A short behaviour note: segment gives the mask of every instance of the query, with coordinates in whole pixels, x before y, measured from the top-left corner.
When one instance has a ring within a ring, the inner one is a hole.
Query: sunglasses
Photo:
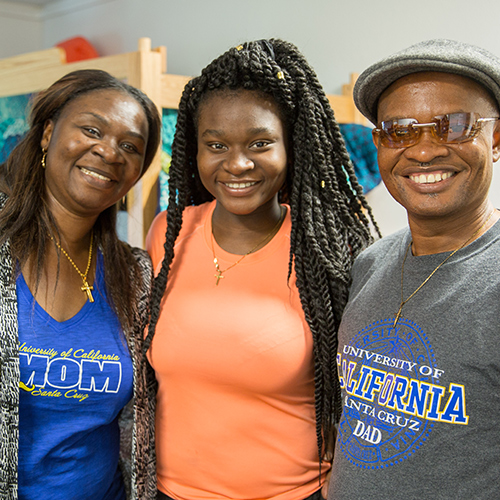
[[[416,144],[420,139],[423,127],[430,127],[433,137],[441,143],[450,144],[457,144],[474,139],[479,133],[483,124],[487,122],[493,122],[499,120],[500,118],[480,118],[477,113],[469,113],[462,112],[446,114],[434,117],[431,123],[419,123],[415,118],[406,118],[383,121],[379,128],[373,129],[372,133],[375,141],[382,146],[389,148],[405,148]]]

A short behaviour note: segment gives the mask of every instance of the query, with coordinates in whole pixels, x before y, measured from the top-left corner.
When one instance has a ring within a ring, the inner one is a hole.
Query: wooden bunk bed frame
[[[81,69],[101,69],[144,91],[158,107],[161,113],[162,108],[177,108],[184,87],[191,77],[170,74],[166,72],[167,55],[165,47],[151,49],[151,39],[141,37],[138,44],[138,51],[66,64],[65,52],[61,47],[35,52],[0,60],[0,97],[33,93],[44,89],[69,72]],[[148,171],[127,196],[128,226],[128,241],[131,245],[143,247],[146,233],[154,216],[157,205],[157,190],[156,185],[161,166],[159,152]],[[351,81],[343,86],[341,95],[327,95],[339,123],[353,123],[366,124],[366,120],[355,107],[352,96],[352,91],[357,75],[352,73]]]

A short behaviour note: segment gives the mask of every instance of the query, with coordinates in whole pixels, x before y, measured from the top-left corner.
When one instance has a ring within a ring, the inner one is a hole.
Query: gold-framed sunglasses
[[[428,123],[419,123],[415,118],[405,118],[383,121],[378,128],[372,130],[373,137],[376,143],[388,148],[405,148],[416,144],[420,139],[423,127],[430,127],[432,135],[438,142],[446,144],[457,144],[469,141],[475,138],[479,133],[484,123],[498,121],[499,117],[485,118],[481,118],[478,113],[472,113],[461,112],[441,115],[434,117],[432,121]]]

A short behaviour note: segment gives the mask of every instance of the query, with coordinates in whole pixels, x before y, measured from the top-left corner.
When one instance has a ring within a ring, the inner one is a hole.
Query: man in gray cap
[[[430,40],[411,47],[371,66],[359,78],[354,90],[357,107],[377,126],[373,132],[382,179],[393,197],[407,210],[409,228],[379,240],[359,256],[353,268],[353,283],[339,334],[337,361],[343,401],[343,415],[340,423],[328,498],[332,500],[445,499],[500,499],[500,225],[500,214],[488,199],[494,161],[500,158],[500,59],[480,48],[448,40]]]

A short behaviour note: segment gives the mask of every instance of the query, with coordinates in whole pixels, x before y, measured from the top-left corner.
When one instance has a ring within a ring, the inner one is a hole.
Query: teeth
[[[80,170],[87,175],[91,176],[98,179],[107,181],[111,181],[111,179],[107,177],[92,171],[85,169],[87,168],[80,167]]]
[[[415,174],[410,176],[411,180],[419,184],[431,184],[439,182],[447,179],[453,175],[451,172],[443,172],[445,173],[427,174]]]
[[[225,183],[226,186],[232,189],[241,189],[246,188],[252,186],[256,184],[256,182],[246,182],[244,183]]]

